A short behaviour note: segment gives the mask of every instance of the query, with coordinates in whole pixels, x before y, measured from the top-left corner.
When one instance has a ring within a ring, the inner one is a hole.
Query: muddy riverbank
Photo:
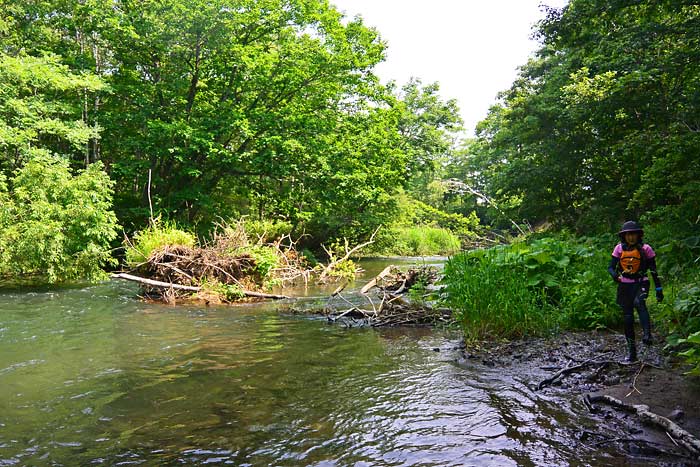
[[[556,337],[464,346],[457,353],[457,364],[466,368],[482,367],[502,370],[544,397],[563,397],[569,400],[572,412],[580,417],[580,426],[569,427],[571,441],[593,448],[617,449],[619,459],[661,465],[700,465],[700,460],[683,449],[664,430],[644,424],[637,416],[605,405],[595,405],[593,413],[584,400],[585,396],[609,395],[628,404],[644,404],[654,413],[668,418],[696,437],[700,437],[700,379],[682,374],[689,369],[662,351],[663,343],[640,348],[640,361],[634,364],[625,364],[625,347],[622,335],[605,331],[595,332],[567,333]],[[563,369],[582,367],[551,381]]]

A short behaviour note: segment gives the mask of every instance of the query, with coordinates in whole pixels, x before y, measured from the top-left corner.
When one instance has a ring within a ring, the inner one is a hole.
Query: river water
[[[378,465],[609,465],[609,454],[583,450],[571,442],[571,427],[578,423],[566,404],[534,394],[525,384],[495,368],[454,364],[459,336],[446,330],[345,328],[316,318],[291,314],[283,303],[227,307],[169,306],[141,302],[133,285],[116,281],[82,288],[6,290],[0,293],[0,465],[171,465],[188,464],[361,466]],[[302,303],[319,303],[328,290],[298,290]],[[387,261],[365,262],[369,276],[386,266]]]

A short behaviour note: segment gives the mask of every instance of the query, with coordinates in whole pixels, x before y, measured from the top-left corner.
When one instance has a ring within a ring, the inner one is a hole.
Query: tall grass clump
[[[147,261],[153,251],[166,246],[176,246],[195,247],[197,240],[194,234],[181,229],[175,223],[155,221],[145,229],[135,234],[133,240],[127,245],[125,258],[127,265],[134,267]]]
[[[376,247],[372,252],[376,254],[388,255],[411,256],[452,255],[460,250],[461,244],[459,237],[447,229],[433,226],[413,226],[411,227],[394,227],[386,230],[379,239]]]
[[[551,329],[556,326],[558,317],[546,299],[546,288],[529,286],[522,275],[507,267],[506,251],[491,249],[464,253],[450,259],[446,265],[444,282],[446,283],[447,303],[455,312],[455,316],[467,338],[472,339],[497,336],[509,338],[520,337]],[[499,262],[494,261],[499,256]]]
[[[612,247],[606,239],[579,239],[563,236],[558,238],[534,238],[517,243],[463,253],[449,260],[445,268],[446,304],[454,310],[467,338],[501,337],[512,338],[550,333],[560,329],[588,329],[619,325],[620,314],[615,303],[614,285],[607,274],[606,269]]]

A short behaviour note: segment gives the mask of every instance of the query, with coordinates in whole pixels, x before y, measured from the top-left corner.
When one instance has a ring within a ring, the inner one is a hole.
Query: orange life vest
[[[633,248],[628,250],[623,250],[620,259],[620,266],[623,275],[631,275],[631,276],[639,274],[642,267],[642,260],[643,260],[641,251],[637,248]]]

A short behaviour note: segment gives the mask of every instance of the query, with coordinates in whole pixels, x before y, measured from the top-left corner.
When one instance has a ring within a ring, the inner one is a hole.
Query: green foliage
[[[535,238],[522,242],[463,253],[449,260],[445,270],[444,282],[447,286],[447,304],[457,310],[457,317],[468,337],[502,336],[509,337],[547,333],[560,328],[587,329],[618,324],[620,314],[615,303],[612,282],[605,271],[611,247],[603,247],[599,239],[577,239],[565,236],[560,238]]]
[[[132,241],[126,245],[126,256],[125,261],[130,267],[134,267],[147,261],[153,251],[161,248],[167,246],[181,245],[187,247],[194,247],[196,243],[196,237],[191,233],[181,229],[173,222],[167,222],[155,221],[145,229],[136,233]]]
[[[686,357],[687,361],[693,367],[689,373],[700,376],[700,331],[698,331],[685,338],[678,341],[679,344],[686,344],[690,346],[690,348],[680,353],[681,356]]]
[[[692,372],[700,375],[700,342],[698,338],[700,331],[700,288],[697,284],[700,279],[700,274],[696,271],[694,276],[689,277],[686,285],[676,291],[668,287],[664,288],[671,293],[666,303],[660,309],[660,317],[665,325],[668,336],[667,340],[670,348],[675,349],[680,356],[684,357],[693,368]]]
[[[516,273],[508,268],[504,260],[498,265],[491,260],[501,252],[481,252],[479,253],[464,253],[450,259],[446,265],[444,282],[447,286],[447,295],[446,304],[452,308],[456,319],[460,324],[465,335],[469,339],[498,336],[516,337],[547,332],[553,329],[559,320],[553,308],[546,300],[546,289],[528,287],[522,272]]]
[[[341,280],[354,281],[357,275],[358,265],[351,259],[346,259],[335,264],[328,272],[327,276],[335,280]],[[331,258],[330,261],[332,261],[336,258]]]
[[[368,254],[414,256],[439,255],[450,255],[459,251],[462,245],[475,237],[476,233],[480,231],[479,219],[473,210],[467,216],[460,214],[447,212],[412,198],[404,193],[400,193],[396,198],[397,202],[397,213],[392,224],[387,228],[380,230],[375,243],[368,250]]]
[[[440,162],[450,153],[457,139],[457,133],[463,128],[457,105],[455,100],[443,101],[439,95],[439,84],[435,83],[423,86],[421,81],[413,79],[402,88],[399,94],[401,115],[398,124],[398,129],[401,135],[401,147],[408,156],[409,165],[407,174],[410,181],[409,185],[412,193],[415,197],[423,199],[430,190],[429,186],[440,168]]]
[[[303,249],[300,253],[300,255],[305,259],[306,263],[313,267],[318,266],[319,262],[315,254],[311,251],[307,249]]]
[[[245,294],[242,288],[237,284],[225,284],[215,280],[202,280],[200,283],[201,290],[200,294],[204,296],[211,296],[223,301],[232,302],[239,300],[245,297]]]
[[[479,219],[473,210],[468,216],[446,212],[417,200],[410,200],[411,206],[408,210],[407,214],[411,220],[411,224],[424,225],[431,225],[446,229],[461,237],[468,238],[472,237],[479,227]]]
[[[62,63],[60,57],[51,54],[35,57],[21,53],[13,57],[0,51],[0,170],[8,175],[34,157],[46,157],[58,153],[71,157],[86,164],[84,153],[86,147],[98,140],[100,127],[83,119],[80,103],[71,96],[83,95],[85,99],[106,88],[104,82],[92,73],[73,73],[66,64]]]
[[[278,240],[284,236],[291,234],[292,230],[292,225],[289,221],[275,220],[258,220],[246,218],[244,222],[245,231],[250,241],[255,242],[267,243]]]
[[[101,163],[94,164],[72,176],[67,161],[53,157],[36,157],[25,164],[7,183],[5,177],[0,174],[0,275],[18,277],[29,275],[45,276],[50,283],[83,279],[93,281],[106,277],[101,267],[115,263],[108,250],[110,243],[117,235],[117,219],[111,209],[113,183],[104,171]]]
[[[447,229],[437,227],[423,226],[415,227],[399,227],[388,229],[384,235],[392,239],[387,248],[389,254],[396,254],[404,256],[452,255],[459,251],[461,244],[459,238]]]
[[[376,30],[366,26],[360,18],[346,18],[329,2],[317,0],[232,0],[95,1],[35,2],[1,0],[0,27],[0,167],[7,175],[34,152],[66,154],[74,164],[103,160],[115,182],[115,209],[128,231],[138,230],[149,221],[148,191],[155,211],[205,236],[220,219],[249,217],[250,233],[274,236],[292,231],[304,234],[304,246],[315,248],[328,239],[347,237],[352,243],[368,236],[377,226],[394,224],[397,191],[410,185],[413,193],[422,194],[455,142],[461,119],[455,101],[441,99],[438,85],[413,81],[402,87],[381,84],[373,68],[385,58],[385,45]],[[262,219],[285,219],[271,226]],[[459,219],[445,219],[441,222],[459,223]]]
[[[700,120],[693,110],[700,104],[698,89],[700,65],[691,59],[698,54],[697,29],[700,11],[695,3],[685,0],[673,2],[606,0],[572,0],[561,10],[550,9],[546,19],[538,25],[536,33],[542,41],[542,46],[535,57],[522,67],[520,75],[478,126],[478,140],[452,164],[472,185],[492,198],[514,219],[527,219],[532,225],[546,221],[585,232],[601,233],[617,226],[619,222],[649,212],[664,220],[670,213],[684,221],[696,222],[700,203]],[[483,212],[496,220],[495,213]]]
[[[257,272],[264,281],[269,282],[272,278],[272,271],[279,266],[280,257],[274,248],[264,245],[256,245],[241,250],[241,253],[249,254],[255,261]],[[275,284],[269,283],[266,285],[270,286]]]

